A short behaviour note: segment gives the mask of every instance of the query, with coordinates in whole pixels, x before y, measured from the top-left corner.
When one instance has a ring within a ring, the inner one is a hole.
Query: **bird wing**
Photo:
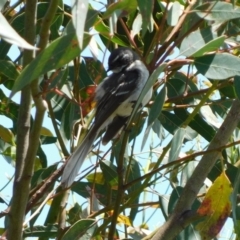
[[[116,116],[113,120],[107,127],[107,129],[102,139],[102,144],[105,145],[116,136],[119,131],[125,126],[127,121],[129,118],[129,116],[127,117]]]
[[[108,118],[115,112],[118,107],[132,95],[137,88],[139,79],[139,72],[136,70],[132,70],[130,71],[119,73],[115,73],[111,75],[107,78],[104,81],[102,86],[104,91],[104,95],[99,99],[97,99],[97,107],[94,124],[94,128],[99,129]],[[117,80],[117,85],[116,83]]]
[[[97,99],[97,107],[95,119],[94,123],[81,145],[74,152],[69,159],[63,173],[61,181],[64,187],[69,187],[73,182],[87,155],[91,148],[93,143],[105,121],[111,116],[121,103],[128,99],[137,87],[138,71],[130,71],[126,74],[122,73],[115,73],[111,75],[105,79],[102,85],[104,91],[104,95],[99,99]],[[114,128],[113,123],[110,128],[112,129]],[[116,134],[110,133],[111,136]],[[119,127],[116,128],[120,129]]]

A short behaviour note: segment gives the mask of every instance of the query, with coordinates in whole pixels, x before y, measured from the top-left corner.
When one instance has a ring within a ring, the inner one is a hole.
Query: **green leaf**
[[[0,41],[0,59],[4,59],[6,60],[10,58],[7,56],[7,54],[9,51],[12,45],[11,45],[8,43],[4,41]]]
[[[176,239],[179,240],[186,240],[187,237],[187,239],[196,240],[200,240],[201,238],[201,236],[197,230],[195,230],[195,228],[193,224],[191,224],[185,228],[184,229],[178,236]]]
[[[168,215],[171,214],[175,207],[181,194],[183,190],[183,188],[179,186],[175,188],[174,188],[172,192],[169,200],[168,209]]]
[[[169,199],[168,201],[169,195],[163,195],[161,196],[160,194],[159,199],[159,208],[161,209],[163,216],[165,219],[166,221],[168,218],[168,209]]]
[[[50,208],[47,214],[44,224],[46,226],[56,223],[58,220],[59,213],[59,209],[61,204],[62,198],[63,200],[64,193],[61,188],[57,188],[56,192],[56,196],[54,197],[52,202],[51,203]],[[45,238],[41,239],[37,239],[40,240],[45,240]]]
[[[195,11],[198,15],[198,16],[207,20],[213,21],[217,21],[221,22],[230,20],[231,19],[240,18],[240,8],[235,6],[234,8],[233,4],[219,1],[214,1],[214,2],[203,4],[203,5],[198,7]]]
[[[103,19],[109,18],[115,11],[119,10],[123,10],[125,13],[130,14],[131,12],[136,10],[137,6],[137,1],[135,0],[121,0],[123,1],[118,1],[109,5],[103,16]]]
[[[10,145],[15,146],[15,139],[14,135],[10,129],[6,128],[0,124],[0,138],[7,143],[12,144]]]
[[[98,16],[99,12],[96,10],[91,8],[90,4],[89,6],[89,9],[88,10],[86,19],[85,24],[85,31],[87,32],[91,29],[95,22]]]
[[[100,202],[105,206],[107,206],[109,203],[109,195],[108,197],[109,191],[109,184],[105,183],[107,184],[101,185],[103,184],[97,184],[95,181],[94,183],[88,182],[77,182],[72,185],[71,190],[75,192],[84,198],[90,198],[91,196],[89,192],[90,191],[86,191],[87,188],[94,189],[94,192]],[[117,196],[117,191],[112,188],[111,191],[111,197],[110,201],[115,201]]]
[[[167,22],[169,26],[175,26],[178,22],[179,18],[182,13],[181,10],[182,6],[181,5],[178,1],[174,1],[172,4],[172,5],[167,15]]]
[[[166,88],[164,85],[155,99],[153,104],[151,108],[150,108],[148,120],[148,124],[146,130],[145,130],[143,139],[141,148],[142,150],[148,138],[148,136],[153,125],[155,121],[158,117],[160,114],[162,110],[162,108],[164,104],[166,96]]]
[[[220,95],[221,93],[223,97],[226,96],[228,98],[235,99],[237,97],[236,93],[235,89],[236,90],[234,86],[236,85],[234,84],[230,85],[229,85],[225,87],[219,89]]]
[[[79,119],[80,117],[80,115],[79,110],[80,112],[79,106],[75,105],[77,104],[73,104],[70,102],[66,101],[63,99],[61,107],[61,110],[59,107],[58,111],[59,110],[58,114],[59,116],[62,112],[61,119],[60,132],[62,133],[62,137],[69,140],[71,137],[72,136],[73,124],[74,121]],[[66,105],[64,104],[67,103]]]
[[[68,211],[68,222],[71,224],[75,223],[76,221],[80,220],[81,215],[82,211],[82,207],[76,202],[72,208]]]
[[[64,240],[79,240],[81,236],[82,238],[83,236],[89,228],[93,227],[96,223],[94,219],[83,219],[85,220],[80,220],[70,227],[70,228],[64,235],[61,239]],[[89,240],[91,237],[92,236],[89,236]]]
[[[130,47],[129,46],[129,45],[127,37],[124,35],[122,35],[115,33],[113,37],[111,33],[110,35],[110,31],[109,27],[104,24],[103,20],[99,17],[98,16],[97,23],[98,24],[95,24],[94,28],[98,33],[99,31],[100,36],[104,37],[106,39],[111,42],[118,44],[120,46]]]
[[[179,128],[176,132],[173,137],[169,154],[169,157],[168,162],[170,162],[178,159],[182,146],[183,141],[185,136],[186,130],[183,128]]]
[[[220,117],[224,118],[232,105],[233,100],[231,99],[223,99],[225,100],[220,99],[220,101],[216,101],[211,107],[214,113],[217,113]]]
[[[144,36],[147,30],[148,25],[151,23],[151,18],[152,12],[154,1],[149,1],[146,5],[146,1],[144,0],[137,0],[138,5],[140,12],[142,16],[142,36]]]
[[[208,141],[210,142],[214,136],[215,134],[215,130],[202,119],[198,113],[190,123],[189,126],[202,136]],[[177,117],[183,121],[184,121],[188,118],[189,114],[186,110],[182,109],[176,109],[174,111]]]
[[[194,103],[194,99],[193,97],[185,98],[183,97],[187,89],[188,94],[189,93],[193,92],[197,92],[199,91],[196,85],[185,76],[184,74],[180,73],[177,72],[173,77],[168,80],[166,84],[167,88],[167,95],[169,99],[174,98],[178,96],[182,96],[180,100],[178,101],[184,104]],[[188,86],[187,88],[186,90],[186,86]]]
[[[70,94],[68,94],[70,90],[68,87],[68,92],[64,91],[67,88],[64,88],[64,84],[66,86],[69,76],[69,67],[65,67],[67,68],[62,68],[61,70],[57,71],[57,76],[51,82],[49,86],[50,89],[56,89],[63,92],[68,96]],[[64,98],[66,96],[60,96],[60,95],[57,91],[57,93],[54,91],[50,91],[52,92],[47,93],[46,99],[49,100],[51,100],[51,102],[54,102],[54,106],[56,105],[56,101],[55,103],[54,100],[54,99],[59,97],[60,98]]]
[[[16,66],[12,63],[14,62],[4,60],[0,60],[0,74],[3,75],[9,79],[14,80],[18,77],[19,73],[16,68]]]
[[[128,176],[127,183],[128,183],[140,177],[141,177],[141,172],[139,164],[133,157],[130,162],[130,165],[128,166],[130,171]],[[141,187],[141,181],[139,181],[129,187],[128,190],[129,195],[130,197],[132,192],[133,194],[135,193],[133,192]],[[135,208],[131,208],[130,212],[129,217],[131,220],[133,222],[138,212],[138,207],[133,207]],[[132,203],[138,205],[139,203],[139,201],[140,195],[138,195]]]
[[[41,144],[52,144],[57,142],[57,137],[51,136],[46,136],[42,135],[40,136],[41,142]]]
[[[83,0],[79,1],[75,0],[72,0],[72,18],[73,24],[75,28],[80,48],[82,49],[83,45],[84,32],[85,24],[86,19],[88,10],[88,0]]]
[[[141,32],[142,24],[142,15],[140,14],[138,14],[134,20],[132,26],[132,30],[131,34],[133,37],[138,34],[139,34],[140,30]]]
[[[191,176],[196,167],[195,161],[191,161],[187,163],[183,168],[181,172],[181,181],[180,183],[181,187],[184,187]]]
[[[8,22],[5,18],[1,12],[0,13],[0,20],[1,24],[0,33],[0,37],[7,42],[11,44],[17,45],[19,47],[31,50],[36,50],[37,48],[31,45],[16,32]]]
[[[239,100],[240,98],[240,76],[235,76],[234,79],[234,84],[235,92]]]
[[[240,75],[240,67],[239,69],[240,63],[240,59],[237,57],[227,53],[221,53],[219,54],[211,54],[200,57],[195,59],[194,63],[199,73],[203,74],[206,77],[212,79],[218,80],[222,80],[236,75]]]
[[[152,122],[150,125],[148,125],[144,133],[144,135],[141,146],[141,151],[143,149],[145,145],[149,135],[151,128],[152,130],[153,124]]]
[[[166,88],[164,85],[163,87],[160,91],[156,98],[155,99],[153,104],[150,109],[149,114],[148,121],[148,125],[152,124],[158,117],[160,114],[162,110],[166,97]]]
[[[50,177],[57,168],[58,164],[54,164],[50,166],[49,167],[38,170],[35,172],[34,173],[34,174],[31,180],[31,189],[32,189],[47,178]]]
[[[167,64],[163,63],[165,64],[160,65],[157,69],[156,68],[149,78],[144,87],[137,101],[133,110],[130,118],[128,122],[129,123],[131,122],[133,118],[137,111],[140,104],[147,93],[152,87],[155,82],[158,78],[161,72],[162,73],[164,71],[167,66]]]
[[[236,176],[234,180],[233,188],[233,192],[231,196],[232,210],[232,216],[234,224],[235,232],[238,234],[236,235],[240,235],[239,222],[240,218],[239,211],[236,210],[239,210],[238,201],[238,197],[240,184],[240,171],[238,168]]]
[[[92,82],[91,83],[92,85],[95,81],[96,84],[99,84],[107,75],[102,62],[93,58],[89,57],[84,57],[86,71],[91,79]],[[83,76],[81,76],[81,72],[80,71],[81,82],[79,83],[84,85],[85,86],[89,86],[85,84],[83,84],[84,82]],[[81,71],[81,69],[79,70]]]
[[[159,119],[160,121],[162,126],[170,133],[171,133],[173,136],[176,131],[181,125],[183,123],[183,119],[179,118],[179,116],[173,113],[167,112],[168,111],[164,111],[160,114]],[[186,127],[186,131],[185,138],[188,140],[192,140],[197,137],[197,132],[192,129],[192,128],[188,126]]]
[[[16,92],[20,90],[25,86],[30,83],[41,75],[53,69],[57,69],[68,63],[73,59],[78,56],[79,56],[80,52],[75,34],[76,33],[72,33],[58,39],[54,41],[44,50],[24,69],[20,75],[16,80],[15,84],[14,84],[11,96],[13,96]],[[90,40],[90,36],[86,34],[85,38],[86,42],[84,45],[86,46],[87,42]]]
[[[104,177],[107,182],[108,183],[112,186],[117,186],[118,184],[118,175],[116,170],[116,166],[114,166],[111,162],[104,160],[106,161],[100,161],[100,167],[103,173]]]
[[[24,238],[29,237],[41,237],[52,238],[56,238],[58,233],[58,228],[56,224],[55,225],[41,226],[35,226],[25,229],[24,228],[23,235]]]
[[[217,49],[223,45],[225,38],[225,36],[223,36],[217,37],[215,33],[212,32],[210,28],[204,28],[206,29],[201,29],[191,33],[183,40],[180,48],[180,52],[179,55],[183,55],[187,57],[191,56],[194,57],[199,57],[205,54],[206,53],[217,50]]]

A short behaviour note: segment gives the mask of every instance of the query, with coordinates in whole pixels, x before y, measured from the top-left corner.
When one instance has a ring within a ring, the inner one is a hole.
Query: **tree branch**
[[[22,225],[25,213],[26,206],[28,198],[30,176],[27,176],[27,178],[23,177],[23,171],[27,160],[26,158],[29,145],[30,120],[31,102],[31,95],[30,86],[26,86],[22,91],[21,96],[19,112],[18,118],[17,141],[16,159],[15,176],[14,184],[13,189],[13,198],[12,196],[10,211],[8,215],[9,217],[9,224],[7,232],[7,240],[22,240]],[[30,44],[34,45],[35,37],[35,20],[36,8],[37,0],[26,0],[25,17],[25,38]],[[23,54],[23,66],[26,66],[33,58],[33,51],[25,50]]]
[[[173,212],[170,216],[166,223],[160,228],[152,239],[153,240],[162,240],[166,239],[170,240],[175,238],[183,229],[179,226],[179,219],[184,218],[183,213],[191,209],[191,207],[204,181],[216,162],[221,156],[221,151],[214,151],[204,155],[191,176],[188,181]],[[222,125],[213,139],[209,145],[208,150],[215,149],[226,144],[227,144],[228,140],[240,121],[240,100],[235,100],[232,105],[231,109],[228,114]]]
[[[31,86],[26,86],[22,93],[21,107],[20,107],[18,131],[16,175],[15,180],[11,208],[9,214],[10,222],[8,232],[8,240],[22,240],[22,227],[29,195],[31,178],[33,173],[34,163],[39,145],[39,138],[45,111],[46,111],[46,104],[39,93],[38,82],[38,78],[32,82]],[[27,0],[25,14],[26,14],[25,25],[26,40],[30,43],[34,45],[35,37],[35,20],[37,1],[35,0]],[[40,31],[40,41],[39,46],[42,51],[47,45],[50,27],[58,5],[58,0],[54,0],[50,2],[48,10],[43,20],[42,27]],[[35,118],[30,135],[29,136],[31,101],[31,93],[32,93],[36,108],[36,113]],[[32,53],[28,51],[24,51],[24,61],[25,67],[33,58]],[[31,139],[31,147],[29,147],[29,139]]]

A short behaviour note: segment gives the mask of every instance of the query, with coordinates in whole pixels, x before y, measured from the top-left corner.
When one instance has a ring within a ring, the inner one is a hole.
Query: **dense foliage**
[[[221,236],[221,230],[226,222],[232,226],[231,234],[240,239],[239,183],[240,179],[239,164],[240,78],[239,40],[240,36],[240,1],[213,1],[181,0],[175,1],[145,0],[130,0],[99,2],[83,0],[67,1],[60,0],[44,1],[31,0],[11,2],[6,0],[1,2],[0,29],[0,114],[12,122],[12,127],[8,128],[2,123],[0,127],[0,151],[6,160],[14,165],[15,171],[10,203],[4,200],[4,189],[8,180],[1,175],[1,210],[0,217],[5,219],[1,229],[1,239],[18,240],[31,236],[43,240],[52,238],[61,239],[168,239],[212,239]],[[80,171],[79,179],[68,189],[62,189],[59,182],[64,166],[64,162],[86,134],[94,117],[94,90],[107,74],[107,58],[113,49],[121,46],[130,47],[138,53],[150,72],[150,77],[140,97],[139,103],[150,87],[154,89],[152,101],[140,112],[136,106],[125,130],[110,144],[103,148],[99,136],[84,166]],[[10,51],[13,45],[18,46],[21,51]],[[21,95],[19,101],[15,98],[16,93]],[[52,150],[44,150],[46,145]],[[54,153],[57,147],[59,154]]]

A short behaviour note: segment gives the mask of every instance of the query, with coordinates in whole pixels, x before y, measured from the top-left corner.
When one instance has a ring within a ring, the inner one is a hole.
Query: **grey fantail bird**
[[[68,187],[72,184],[91,148],[100,131],[106,128],[106,131],[103,137],[102,142],[104,145],[114,138],[121,129],[126,125],[127,121],[131,114],[134,106],[149,76],[149,72],[144,64],[136,53],[130,49],[125,47],[123,47],[113,50],[109,58],[108,63],[109,68],[113,73],[104,79],[98,86],[95,91],[96,111],[95,119],[86,136],[79,147],[73,152],[68,161],[64,170],[61,182],[62,182],[63,187]],[[152,94],[152,90],[151,88],[145,96],[140,107],[144,107],[150,99]]]

